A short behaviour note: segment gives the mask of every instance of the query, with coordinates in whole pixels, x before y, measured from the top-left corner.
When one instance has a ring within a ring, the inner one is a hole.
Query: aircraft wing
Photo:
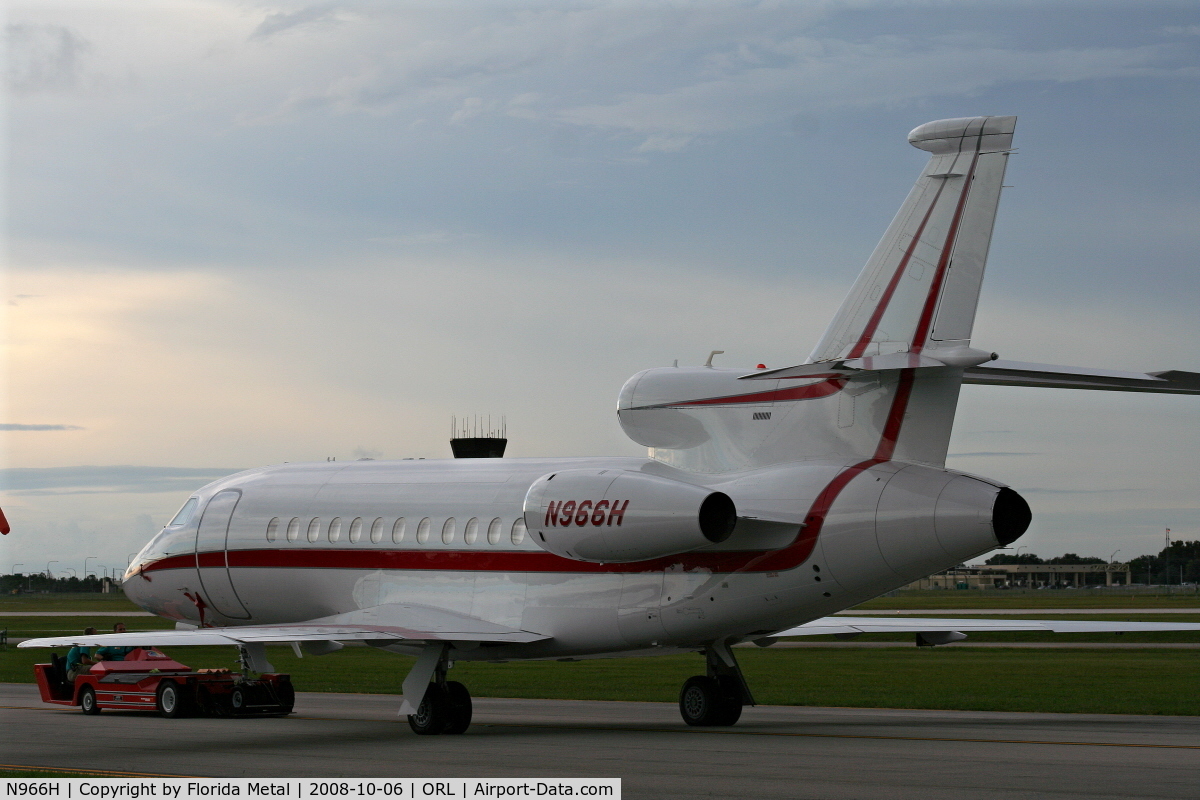
[[[518,644],[543,640],[551,637],[539,633],[503,627],[477,618],[436,609],[398,604],[388,604],[292,624],[256,625],[85,635],[31,639],[19,643],[17,647],[118,646],[196,646],[312,642],[371,642],[377,645],[398,643],[402,641],[459,641]]]
[[[991,619],[959,618],[875,617],[835,616],[822,618],[773,634],[771,638],[793,636],[805,636],[834,634],[849,635],[864,633],[931,633],[952,632],[956,633],[1002,631],[1046,631],[1060,633],[1166,631],[1200,631],[1200,623],[1164,622],[1140,622],[1073,620]]]

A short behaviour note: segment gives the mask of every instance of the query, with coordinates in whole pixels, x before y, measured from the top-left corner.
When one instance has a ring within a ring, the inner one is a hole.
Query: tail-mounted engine
[[[524,520],[534,540],[546,551],[575,560],[600,563],[637,561],[684,553],[727,540],[737,522],[734,502],[723,493],[661,477],[615,469],[576,469],[547,474],[533,483],[524,500]]]

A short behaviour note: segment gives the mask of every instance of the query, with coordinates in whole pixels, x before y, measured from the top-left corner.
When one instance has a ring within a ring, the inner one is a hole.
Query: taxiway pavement
[[[397,696],[300,693],[294,715],[285,718],[168,720],[149,714],[110,712],[87,718],[76,709],[41,704],[33,684],[0,684],[0,764],[223,777],[621,777],[627,798],[869,798],[873,800],[955,798],[1194,798],[1200,795],[1200,718],[1186,717],[1004,713],[762,706],[747,709],[738,725],[727,729],[691,729],[681,722],[674,704],[494,699],[475,699],[475,722],[465,736],[416,737],[396,714]]]

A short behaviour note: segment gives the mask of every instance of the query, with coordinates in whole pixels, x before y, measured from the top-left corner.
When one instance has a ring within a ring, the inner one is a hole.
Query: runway
[[[1200,794],[1200,718],[786,707],[748,707],[739,725],[728,729],[688,729],[673,704],[489,699],[476,699],[475,723],[465,736],[417,737],[396,714],[397,696],[300,693],[295,714],[288,718],[167,720],[154,715],[110,712],[88,718],[75,709],[42,705],[32,684],[0,684],[0,762],[8,764],[230,777],[621,777],[626,797],[865,798],[872,799],[1081,797],[1094,798],[1194,798]]]

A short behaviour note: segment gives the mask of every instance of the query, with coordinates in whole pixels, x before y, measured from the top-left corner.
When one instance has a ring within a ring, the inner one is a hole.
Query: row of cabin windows
[[[356,543],[368,536],[370,542],[376,544],[382,542],[389,528],[388,521],[383,518],[377,518],[370,522],[368,531],[366,520],[357,516],[347,526],[339,516],[324,524],[320,518],[313,518],[306,523],[298,517],[286,521],[276,516],[269,521],[266,531],[267,542],[275,542],[284,528],[283,534],[288,542],[298,542],[303,527],[308,542],[314,543],[324,538],[331,543],[340,542],[344,534],[349,542]],[[479,540],[483,523],[473,516],[462,528],[462,542],[472,546]],[[485,536],[488,544],[497,545],[505,534],[505,526],[500,518],[494,518],[487,524]],[[398,544],[404,542],[408,528],[406,518],[400,517],[390,524],[390,538],[392,543]],[[518,517],[506,531],[512,544],[519,545],[524,541],[526,530],[525,519]],[[458,530],[455,518],[451,517],[443,523],[440,536],[442,543],[449,545],[456,541]],[[432,521],[426,516],[416,524],[414,539],[419,544],[427,543],[431,535]]]

